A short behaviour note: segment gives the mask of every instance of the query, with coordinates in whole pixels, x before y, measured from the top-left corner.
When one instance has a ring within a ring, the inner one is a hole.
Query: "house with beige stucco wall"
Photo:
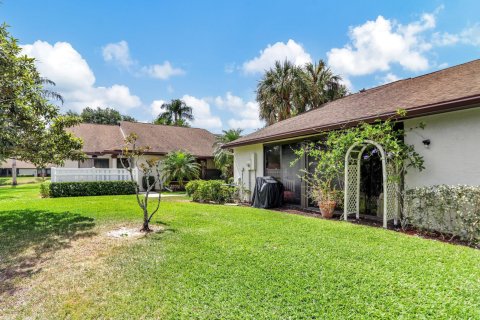
[[[292,166],[291,161],[296,158],[293,150],[306,141],[314,141],[327,131],[355,126],[362,122],[372,122],[396,117],[396,124],[406,130],[405,143],[414,146],[425,162],[425,171],[410,171],[404,178],[402,187],[406,189],[443,184],[454,185],[480,185],[480,60],[476,60],[421,76],[397,81],[359,92],[325,104],[321,107],[271,125],[241,138],[224,146],[234,150],[234,178],[237,183],[252,191],[257,177],[272,176],[282,182],[285,188],[284,195],[285,201],[304,208],[313,207],[312,201],[307,197],[306,185],[300,180],[299,170],[309,170],[310,159],[302,159]],[[369,157],[360,164],[360,210],[367,215],[377,215],[381,207],[379,201],[383,195],[382,180],[382,167],[379,157]],[[400,109],[406,110],[406,115],[398,117],[396,112]],[[425,123],[426,127],[422,130],[417,129],[419,122]]]
[[[150,159],[161,160],[169,153],[175,151],[184,151],[193,155],[200,165],[200,179],[214,179],[220,177],[220,171],[215,168],[213,157],[214,144],[216,139],[215,135],[205,129],[181,127],[123,121],[116,125],[109,125],[82,123],[66,130],[83,140],[83,150],[87,158],[80,161],[66,161],[63,167],[58,170],[53,168],[52,181],[71,181],[104,180],[120,180],[126,178],[126,173],[119,170],[124,168],[122,164],[122,150],[124,146],[124,138],[133,133],[137,135],[137,145],[142,147],[148,146],[149,150],[141,157],[140,161]],[[81,173],[83,168],[86,173]],[[60,179],[60,172],[63,173]],[[73,169],[68,171],[64,169]],[[141,181],[141,177],[137,178]]]

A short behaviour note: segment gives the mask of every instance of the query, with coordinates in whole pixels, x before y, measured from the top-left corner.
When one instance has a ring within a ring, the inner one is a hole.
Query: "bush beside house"
[[[135,194],[135,186],[134,182],[128,181],[90,181],[86,182],[69,182],[47,183],[43,183],[40,188],[41,197],[65,197],[88,196],[113,195],[120,195]]]
[[[405,219],[407,223],[417,228],[429,231],[434,231],[446,235],[456,237],[471,244],[480,244],[480,187],[460,185],[456,186],[440,185],[424,187],[407,190],[405,198]]]
[[[198,202],[204,202],[225,203],[234,202],[237,196],[238,192],[238,188],[225,184],[225,182],[221,180],[195,180],[188,182],[185,188],[188,196],[191,196],[193,201]]]

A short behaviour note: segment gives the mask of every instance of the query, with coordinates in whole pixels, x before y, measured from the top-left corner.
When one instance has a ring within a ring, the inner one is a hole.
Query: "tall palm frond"
[[[267,125],[283,120],[290,117],[295,114],[296,111],[293,103],[295,92],[295,82],[298,80],[299,68],[287,60],[283,62],[276,61],[274,67],[266,71],[266,73],[257,86],[257,98],[260,108],[260,118],[266,121]]]
[[[324,61],[321,60],[317,63],[307,63],[300,74],[300,87],[296,90],[299,90],[298,94],[305,103],[305,111],[318,108],[325,103],[342,97],[346,95],[347,91],[345,86],[341,84],[341,78],[339,75],[335,75],[327,66]]]
[[[63,96],[59,93],[55,91],[48,89],[43,88],[42,90],[42,94],[44,98],[51,100],[55,100],[60,101],[63,105],[64,101],[64,100]],[[46,86],[56,86],[55,82],[45,77],[39,77],[36,82],[37,82],[37,85]]]
[[[309,63],[302,67],[297,66],[286,60],[284,62],[276,61],[274,66],[265,72],[264,76],[257,85],[257,95],[256,99],[259,104],[259,110],[260,118],[270,125],[277,122],[318,107],[327,102],[340,98],[347,94],[346,86],[342,85],[340,76],[334,74],[326,65],[322,60],[315,64]]]

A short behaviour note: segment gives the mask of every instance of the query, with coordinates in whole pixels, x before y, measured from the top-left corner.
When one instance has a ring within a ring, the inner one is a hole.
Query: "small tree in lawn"
[[[161,193],[158,197],[155,197],[156,200],[149,199],[149,195],[154,188],[156,184],[161,182],[160,160],[148,159],[144,161],[140,161],[141,157],[150,150],[150,146],[137,146],[137,135],[133,133],[125,137],[125,144],[122,150],[122,154],[123,158],[121,162],[123,166],[129,173],[131,181],[134,182],[136,194],[136,199],[139,206],[143,212],[143,225],[140,231],[144,232],[148,232],[152,231],[149,226],[151,220],[155,213],[159,210],[161,199]],[[141,194],[140,191],[140,187],[134,173],[137,168],[138,173],[146,177],[146,188],[145,193]],[[149,210],[149,200],[154,201],[153,210]],[[147,177],[154,177],[153,182]]]

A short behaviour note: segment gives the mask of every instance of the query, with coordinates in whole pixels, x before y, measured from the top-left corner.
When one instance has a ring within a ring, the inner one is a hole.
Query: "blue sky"
[[[352,92],[398,79],[419,75],[478,58],[480,51],[480,1],[190,1],[52,1],[3,0],[0,6],[0,18],[11,26],[10,32],[20,40],[26,54],[37,58],[39,71],[57,83],[57,89],[66,99],[63,109],[80,110],[85,107],[113,107],[142,121],[152,121],[162,102],[181,97],[194,108],[194,125],[216,132],[233,127],[242,127],[247,133],[261,126],[255,101],[255,87],[264,69],[269,67],[274,60],[286,58],[298,64],[323,59],[338,73],[342,75]]]

